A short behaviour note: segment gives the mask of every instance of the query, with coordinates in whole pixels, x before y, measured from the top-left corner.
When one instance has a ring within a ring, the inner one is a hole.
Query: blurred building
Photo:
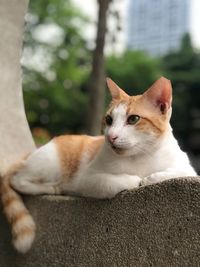
[[[183,36],[186,32],[190,32],[190,10],[192,1],[188,0],[129,0],[128,19],[128,33],[127,44],[128,48],[135,49],[144,50],[154,55],[161,55],[171,50],[177,50],[180,46],[181,40]]]

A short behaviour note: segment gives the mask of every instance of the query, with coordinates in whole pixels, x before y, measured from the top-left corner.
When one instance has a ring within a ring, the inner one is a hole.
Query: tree
[[[93,135],[99,134],[101,129],[101,122],[104,109],[105,89],[105,76],[104,49],[106,30],[107,17],[107,13],[111,0],[98,0],[99,9],[98,16],[97,34],[96,41],[96,46],[94,52],[93,51],[92,70],[89,79],[88,89],[89,93],[88,113],[87,117],[88,125],[88,132]]]

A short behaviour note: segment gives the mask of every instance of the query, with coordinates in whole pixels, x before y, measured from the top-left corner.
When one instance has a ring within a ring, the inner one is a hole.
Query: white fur
[[[22,253],[26,253],[31,247],[35,237],[35,233],[34,232],[31,236],[30,234],[20,236],[19,238],[13,240],[13,244],[17,251],[18,251]]]
[[[7,209],[7,213],[12,214],[16,214],[22,211],[23,209],[23,207],[20,202],[20,205],[19,202],[11,202],[11,203],[8,207],[7,205],[6,211]]]
[[[19,220],[15,223],[14,229],[16,233],[18,233],[22,230],[23,230],[26,225],[28,227],[26,228],[31,228],[31,229],[35,227],[35,225],[33,221],[31,216],[28,214],[26,215],[25,215]],[[29,233],[28,235],[30,235]]]
[[[111,135],[118,136],[118,137],[114,143],[115,146],[122,149],[126,149],[127,151],[122,155],[127,156],[129,156],[138,155],[142,153],[143,155],[146,151],[148,153],[147,149],[149,145],[153,150],[153,146],[156,138],[153,132],[151,133],[146,134],[141,132],[139,132],[135,129],[134,125],[131,125],[127,124],[127,115],[126,113],[127,107],[125,104],[121,104],[116,108],[112,111],[113,122],[111,127],[106,127],[105,132],[105,136]],[[139,114],[135,114],[133,115],[137,115]]]
[[[11,178],[11,183],[14,188],[23,193],[32,194],[54,194],[54,186],[60,182],[61,178],[61,171],[59,159],[57,154],[57,150],[55,145],[52,141],[45,145],[46,146],[41,147],[28,157],[26,161],[24,161],[24,168]],[[42,179],[42,184],[40,181],[38,184],[38,179]]]
[[[190,164],[187,154],[183,152],[180,148],[171,131],[170,124],[168,131],[162,138],[158,139],[153,132],[147,134],[138,132],[133,125],[127,125],[126,105],[119,105],[112,113],[113,121],[112,126],[105,128],[105,136],[112,135],[118,137],[114,143],[116,147],[127,150],[123,155],[119,155],[113,151],[107,141],[105,143],[102,149],[96,158],[80,177],[76,177],[74,190],[83,195],[101,198],[112,197],[117,193],[125,189],[130,189],[139,186],[139,184],[146,185],[172,178],[187,176],[195,176],[196,173]]]

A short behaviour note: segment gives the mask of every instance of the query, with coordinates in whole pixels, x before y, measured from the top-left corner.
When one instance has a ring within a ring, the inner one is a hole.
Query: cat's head
[[[135,155],[139,153],[150,153],[152,149],[156,146],[165,134],[171,130],[169,122],[171,115],[172,90],[171,83],[168,79],[161,77],[146,91],[142,95],[130,96],[124,92],[121,88],[110,79],[107,79],[107,84],[112,97],[112,100],[108,110],[104,118],[104,130],[107,144],[118,154],[127,155]]]

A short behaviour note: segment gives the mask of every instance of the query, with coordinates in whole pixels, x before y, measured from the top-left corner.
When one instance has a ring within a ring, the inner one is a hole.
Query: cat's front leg
[[[152,174],[148,176],[143,178],[141,182],[141,185],[148,185],[164,181],[165,180],[169,180],[167,179],[175,178],[171,175],[172,174],[166,171],[162,171],[164,172],[157,172]]]
[[[82,177],[77,186],[76,191],[79,194],[83,196],[90,197],[105,199],[108,198],[112,198],[117,194],[122,191],[126,190],[130,190],[139,186],[141,182],[141,178],[137,176],[134,176],[126,174],[115,175],[111,174],[103,173],[98,173],[90,176],[86,176]]]
[[[194,176],[196,175],[195,171],[191,168],[187,170],[183,170],[172,168],[171,168],[166,169],[166,170],[154,173],[148,176],[143,178],[141,182],[141,185],[148,185],[160,182],[171,179],[176,178],[190,176]]]

